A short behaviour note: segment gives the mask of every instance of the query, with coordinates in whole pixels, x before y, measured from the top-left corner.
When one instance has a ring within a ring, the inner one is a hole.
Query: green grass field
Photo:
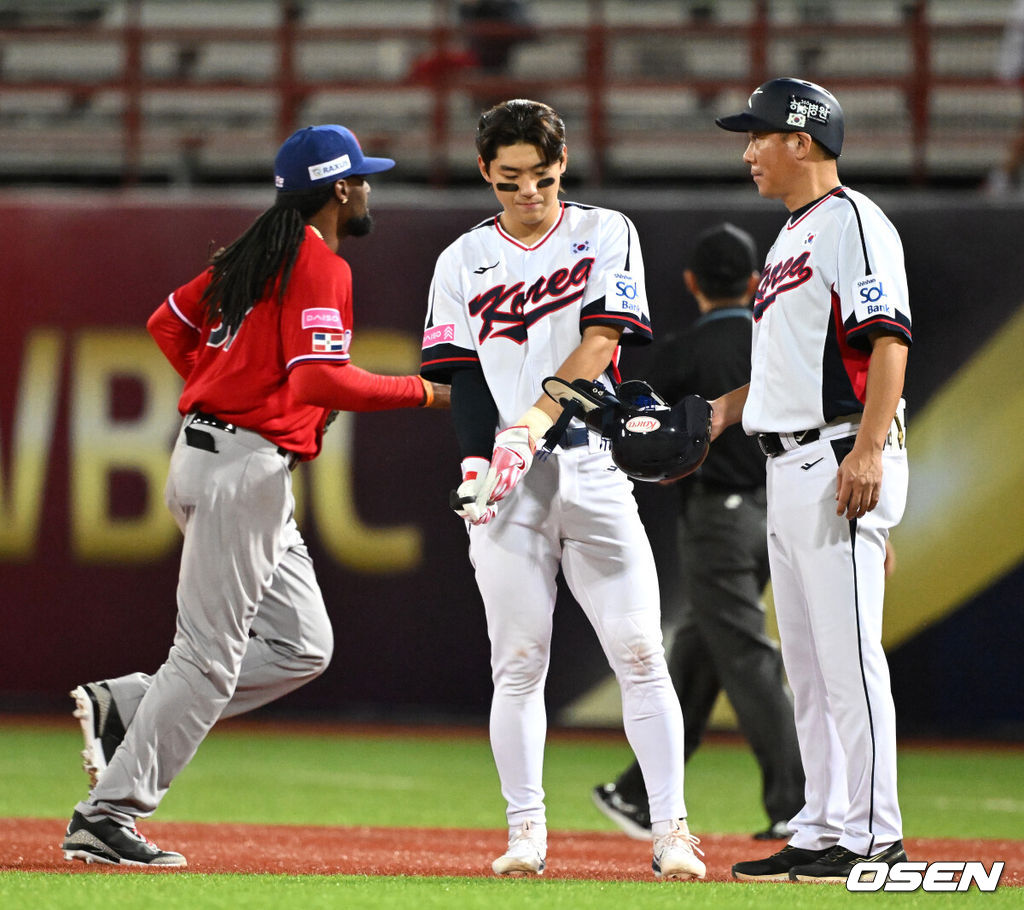
[[[503,828],[503,807],[485,734],[471,729],[424,735],[330,732],[228,722],[215,729],[166,797],[157,815],[160,820],[376,826],[406,827]],[[839,888],[725,884],[675,885],[648,883],[352,876],[150,875],[69,875],[0,871],[0,907],[33,908],[143,904],[161,907],[365,907],[612,908],[637,905],[654,908],[694,899],[720,908],[821,906],[863,898]],[[905,745],[900,757],[901,795],[907,837],[1021,838],[1024,831],[1024,749],[940,748]],[[0,722],[0,817],[65,818],[87,789],[78,763],[79,733],[70,718],[67,727]],[[687,768],[687,801],[694,830],[746,834],[763,826],[756,764],[741,743],[715,742],[704,745]],[[616,830],[591,807],[591,785],[613,777],[631,757],[627,745],[617,737],[580,738],[553,733],[547,751],[545,781],[552,830]],[[1001,889],[994,894],[889,895],[903,903],[985,900],[1019,905],[1024,899],[1019,889]]]
[[[653,910],[686,907],[712,907],[716,910],[810,910],[855,906],[854,901],[895,901],[898,908],[973,907],[1020,907],[1020,889],[1000,889],[993,893],[850,895],[842,886],[703,883],[630,883],[553,880],[509,880],[457,878],[328,876],[202,876],[186,873],[167,875],[54,875],[0,872],[0,900],[5,908],[33,908],[39,910],[113,906],[221,910],[264,910],[317,910],[336,907],[348,910],[429,910],[455,908],[462,910]]]

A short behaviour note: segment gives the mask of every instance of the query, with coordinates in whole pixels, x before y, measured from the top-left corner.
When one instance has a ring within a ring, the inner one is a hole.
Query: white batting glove
[[[476,501],[487,476],[490,464],[487,459],[480,457],[469,457],[462,460],[461,467],[463,481],[457,489],[451,493],[450,504],[454,511],[462,518],[473,525],[486,524],[496,515],[496,506],[484,504],[481,508]]]
[[[535,407],[531,407],[516,424],[505,429],[497,434],[488,472],[483,486],[478,493],[477,503],[478,507],[491,505],[501,500],[511,492],[532,464],[533,456],[538,442],[552,425],[553,421],[546,413]]]

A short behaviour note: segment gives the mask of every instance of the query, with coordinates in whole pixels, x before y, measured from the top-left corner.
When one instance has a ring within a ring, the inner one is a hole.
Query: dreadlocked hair
[[[230,332],[237,330],[249,309],[262,299],[280,275],[276,302],[282,302],[303,239],[307,220],[324,206],[334,193],[333,183],[298,192],[278,192],[273,206],[262,213],[244,233],[228,246],[217,250],[210,259],[213,275],[201,299],[209,323],[221,322]]]

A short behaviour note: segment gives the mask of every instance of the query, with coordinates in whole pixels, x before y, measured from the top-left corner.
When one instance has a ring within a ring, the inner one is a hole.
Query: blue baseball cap
[[[354,133],[344,126],[328,124],[302,128],[292,134],[283,144],[276,155],[274,164],[275,186],[280,191],[304,190],[351,176],[360,176],[383,172],[395,166],[395,160],[365,156]]]

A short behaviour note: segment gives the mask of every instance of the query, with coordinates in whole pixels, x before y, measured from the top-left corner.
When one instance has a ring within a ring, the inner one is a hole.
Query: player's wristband
[[[518,420],[516,425],[525,426],[528,430],[531,441],[534,445],[550,429],[553,424],[553,420],[546,412],[535,406],[533,406]]]
[[[432,384],[421,376],[417,376],[423,385],[424,389],[424,399],[420,407],[429,408],[434,400],[434,394]]]

